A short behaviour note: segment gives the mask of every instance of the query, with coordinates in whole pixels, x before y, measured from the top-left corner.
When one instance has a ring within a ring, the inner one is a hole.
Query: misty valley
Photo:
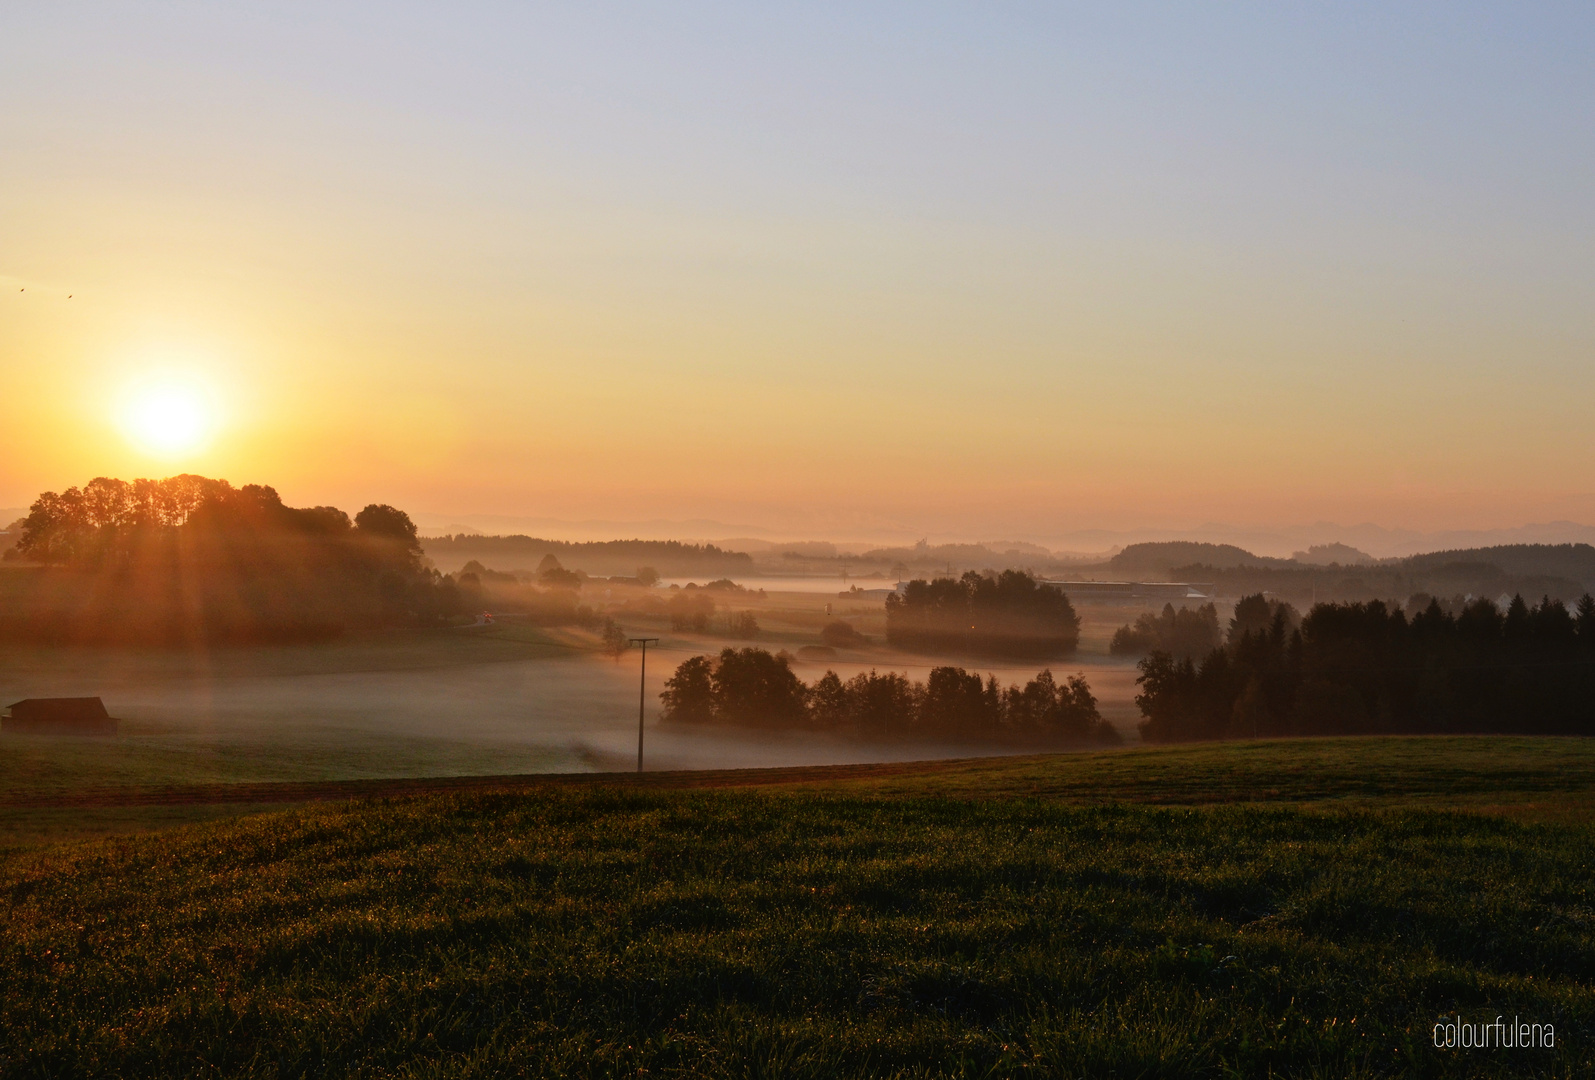
[[[0,3],[0,1080],[1497,1080],[1595,1078],[1595,490],[1595,4],[916,4],[138,3]]]
[[[1092,564],[1033,548],[1003,552],[976,545],[844,551],[829,543],[776,545],[756,555],[713,544],[652,541],[557,543],[527,537],[421,536],[403,510],[372,504],[353,517],[333,507],[288,508],[271,488],[184,475],[160,481],[101,480],[42,497],[0,537],[0,688],[12,699],[102,696],[121,723],[119,740],[103,747],[34,739],[5,757],[15,783],[91,783],[101,776],[162,783],[609,770],[626,767],[634,737],[637,672],[630,638],[656,635],[642,705],[653,734],[645,767],[660,769],[861,762],[1196,739],[1423,732],[1588,733],[1594,730],[1595,550],[1583,545],[1502,548],[1372,562],[1345,548],[1351,566],[1262,558],[1223,545],[1139,544]],[[1325,594],[1316,604],[1289,600],[1298,577],[1311,575]],[[1491,589],[1532,585],[1547,590],[1538,600],[1488,595]],[[1361,599],[1379,575],[1409,593]],[[1222,582],[1279,587],[1231,597]]]
[[[1588,928],[1539,941],[1569,890],[1581,890],[1595,767],[1583,737],[1595,732],[1595,548],[1527,545],[1373,561],[1350,548],[1278,560],[1219,545],[1141,543],[1094,559],[996,544],[847,549],[815,540],[740,552],[732,541],[546,541],[524,536],[424,535],[401,508],[290,508],[272,488],[182,475],[45,492],[0,538],[0,879],[15,899],[0,1014],[52,1073],[192,1071],[201,1058],[238,1075],[269,1045],[276,1075],[350,1074],[424,1060],[449,1069],[492,1038],[495,1058],[543,1073],[702,1072],[715,1053],[746,1065],[777,1045],[794,1075],[877,1075],[944,1060],[954,1042],[992,1074],[1122,1071],[1204,1075],[1208,1065],[1296,1074],[1312,1060],[1355,1071],[1378,1061],[1435,998],[1423,960],[1399,944],[1414,926],[1483,999],[1544,1015],[1534,1039],[1588,1029]],[[357,980],[388,980],[377,1036],[355,1014],[328,1013],[313,1043],[293,1051],[293,1000],[343,994],[350,962]],[[197,888],[243,916],[225,946],[160,907]],[[172,1002],[180,1011],[138,1024],[167,1048],[147,1058],[115,1036],[123,1000]],[[1530,845],[1541,873],[1504,897],[1479,887],[1507,842]],[[1515,961],[1491,961],[1433,928],[1491,926],[1523,939]],[[1398,850],[1422,872],[1400,884],[1368,872],[1367,845]],[[248,1032],[218,1037],[191,1010],[245,1017],[223,986],[250,994]],[[269,868],[258,882],[205,870],[213,846]],[[593,979],[639,947],[666,950],[615,985]],[[1076,1009],[1011,1033],[1017,1017],[1043,999]],[[283,919],[268,897],[281,889],[323,913]],[[1311,1029],[1311,1038],[1277,1040],[1256,1025],[1268,1016]],[[417,998],[419,969],[438,968],[446,1006]],[[62,967],[61,914],[73,913],[79,959]],[[315,867],[330,866],[356,893],[327,895]],[[50,986],[76,1002],[59,1018],[40,1010]],[[753,1045],[724,1028],[728,1009],[752,1020]],[[447,927],[433,945],[408,935],[415,922]],[[1149,1024],[1118,1010],[1179,1004]],[[548,946],[601,967],[533,958]],[[1104,972],[1124,991],[1108,1005],[1094,981]],[[1380,904],[1414,913],[1368,927]],[[1168,1043],[1100,1034],[1111,1023]],[[585,895],[577,923],[548,920]],[[1313,916],[1324,887],[1348,898]],[[136,947],[129,919],[160,932]],[[421,1041],[388,1029],[420,1019]],[[154,851],[163,877],[133,866]],[[114,890],[140,880],[150,902]],[[1432,1059],[1413,1046],[1399,1067]]]

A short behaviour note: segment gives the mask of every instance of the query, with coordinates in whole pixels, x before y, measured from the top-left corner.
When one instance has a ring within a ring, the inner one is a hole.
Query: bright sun
[[[148,452],[163,457],[177,456],[200,449],[208,440],[214,428],[214,410],[206,394],[196,386],[175,382],[162,382],[142,385],[134,389],[127,399],[121,414],[122,426],[131,440]]]

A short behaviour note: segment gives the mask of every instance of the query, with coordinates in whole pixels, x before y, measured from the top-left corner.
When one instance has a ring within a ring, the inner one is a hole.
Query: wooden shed
[[[46,698],[27,699],[14,703],[0,713],[0,734],[42,734],[112,736],[117,734],[117,720],[109,716],[100,697]]]

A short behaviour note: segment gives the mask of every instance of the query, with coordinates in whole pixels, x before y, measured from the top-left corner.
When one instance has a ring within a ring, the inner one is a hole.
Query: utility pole
[[[637,767],[639,773],[643,771],[644,713],[646,695],[646,651],[649,644],[659,642],[660,638],[629,638],[627,643],[641,646],[641,670],[639,696],[639,713]]]

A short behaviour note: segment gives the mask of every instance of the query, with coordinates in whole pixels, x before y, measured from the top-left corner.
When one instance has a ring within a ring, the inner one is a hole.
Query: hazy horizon
[[[1024,536],[917,530],[899,523],[832,533],[774,528],[701,519],[675,520],[590,519],[582,521],[488,513],[437,513],[415,508],[408,512],[424,537],[436,537],[454,534],[527,535],[562,542],[593,542],[622,539],[673,540],[689,543],[711,543],[729,550],[760,552],[778,550],[784,545],[819,542],[835,544],[841,551],[858,553],[870,548],[908,546],[923,541],[933,544],[980,544],[1000,553],[1015,545],[1040,547],[1063,559],[1105,555],[1137,542],[1188,541],[1235,545],[1259,555],[1284,558],[1317,545],[1345,544],[1376,558],[1402,557],[1431,551],[1515,544],[1595,544],[1595,526],[1570,521],[1534,522],[1506,528],[1461,530],[1392,529],[1368,521],[1352,525],[1327,522],[1251,526],[1212,522],[1180,528],[1079,529]],[[0,507],[0,527],[26,514],[26,507]]]

